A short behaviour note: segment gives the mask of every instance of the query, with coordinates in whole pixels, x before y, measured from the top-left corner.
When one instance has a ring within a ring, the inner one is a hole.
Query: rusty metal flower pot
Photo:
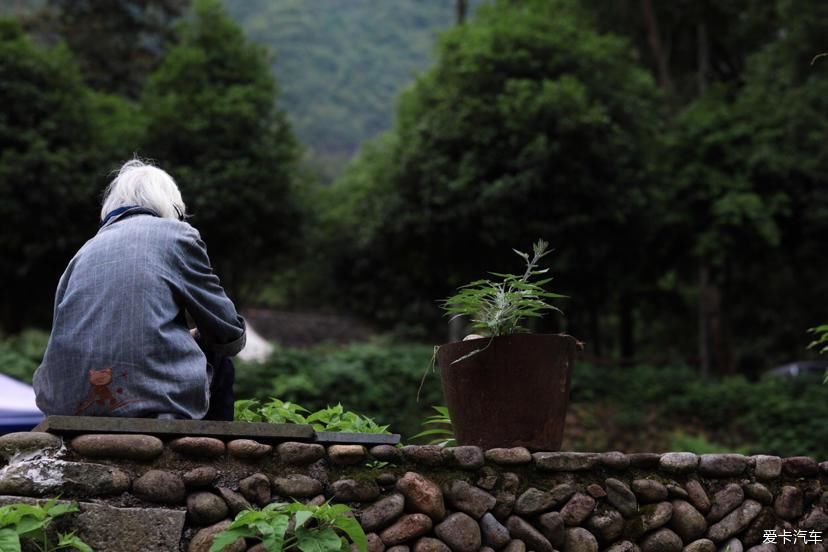
[[[567,335],[531,334],[516,334],[494,338],[486,350],[453,364],[453,362],[476,349],[486,347],[489,338],[449,343],[439,347],[437,354],[444,394],[458,444],[479,446],[485,449],[522,446],[532,450],[556,451],[561,446],[569,394],[572,367],[578,345],[577,339]]]

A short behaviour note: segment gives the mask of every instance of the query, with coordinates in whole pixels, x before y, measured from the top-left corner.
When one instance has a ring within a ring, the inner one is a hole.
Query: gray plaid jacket
[[[197,231],[185,222],[160,218],[150,210],[136,206],[107,221],[77,253],[61,277],[56,294],[52,330],[44,358],[33,378],[38,407],[47,415],[82,415],[150,417],[163,414],[200,420],[208,410],[209,380],[205,355],[188,331],[185,310],[196,323],[205,347],[225,356],[236,355],[245,345],[245,325],[211,268],[205,247]]]

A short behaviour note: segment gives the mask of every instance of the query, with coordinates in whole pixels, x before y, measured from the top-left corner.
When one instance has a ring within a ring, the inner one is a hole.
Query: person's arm
[[[199,337],[206,348],[222,356],[233,356],[242,350],[246,341],[246,328],[244,319],[239,315],[233,303],[227,296],[218,278],[212,270],[204,243],[195,229],[189,226],[178,241],[177,262],[180,273],[177,287],[185,308],[197,326]]]

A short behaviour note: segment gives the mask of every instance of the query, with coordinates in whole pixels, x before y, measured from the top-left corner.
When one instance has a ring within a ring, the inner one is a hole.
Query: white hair
[[[132,206],[139,206],[149,208],[155,211],[163,218],[179,219],[183,218],[186,208],[179,190],[175,182],[168,173],[150,164],[136,159],[126,162],[120,169],[117,176],[106,188],[101,211],[101,221],[110,212],[121,207]]]

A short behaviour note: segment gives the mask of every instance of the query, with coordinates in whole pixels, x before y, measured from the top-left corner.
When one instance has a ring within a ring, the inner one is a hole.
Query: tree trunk
[[[666,52],[662,43],[657,18],[653,7],[652,0],[641,0],[641,6],[645,29],[649,45],[656,64],[659,85],[668,97],[674,96],[674,88],[670,74],[668,61]]]
[[[455,2],[456,24],[459,25],[463,24],[465,22],[467,14],[467,6],[468,8],[467,0],[456,0]]]
[[[628,294],[623,294],[620,301],[619,340],[622,360],[631,361],[635,356],[635,323],[632,298]]]

